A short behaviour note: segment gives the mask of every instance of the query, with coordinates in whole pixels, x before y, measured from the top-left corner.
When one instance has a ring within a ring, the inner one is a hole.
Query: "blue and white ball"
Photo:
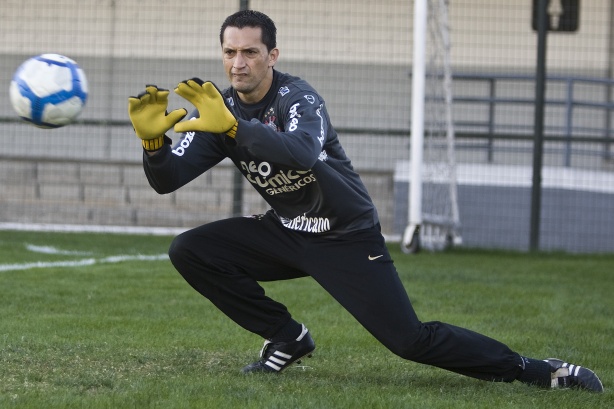
[[[88,95],[88,86],[86,77],[83,71],[76,62],[69,58],[58,54],[44,54],[28,59],[18,68],[13,77],[10,87],[10,98],[13,108],[22,119],[40,128],[56,128],[64,126],[74,121],[81,112],[86,103]]]

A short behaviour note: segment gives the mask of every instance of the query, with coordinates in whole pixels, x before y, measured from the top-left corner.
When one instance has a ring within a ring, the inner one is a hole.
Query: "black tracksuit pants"
[[[289,321],[290,315],[284,305],[267,297],[257,281],[269,281],[311,276],[366,328],[372,335],[391,351],[402,358],[442,368],[476,378],[493,381],[513,381],[521,371],[521,357],[504,344],[472,331],[440,322],[421,322],[416,315],[387,250],[384,240],[378,228],[356,231],[337,238],[323,238],[317,235],[293,231],[283,227],[273,214],[269,213],[263,216],[234,218],[213,222],[185,232],[176,237],[171,245],[169,253],[172,263],[189,284],[240,326],[265,338],[270,338]]]

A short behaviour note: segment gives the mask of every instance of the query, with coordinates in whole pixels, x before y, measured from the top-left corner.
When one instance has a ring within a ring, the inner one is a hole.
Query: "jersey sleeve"
[[[325,104],[315,92],[295,90],[290,94],[278,97],[284,100],[276,104],[279,130],[274,129],[270,126],[255,119],[250,121],[240,120],[235,138],[238,145],[247,148],[250,153],[262,160],[271,162],[291,169],[304,170],[311,169],[318,159],[327,136],[327,130],[329,126],[328,119],[323,108]]]
[[[186,132],[173,146],[166,143],[159,152],[151,157],[143,152],[143,167],[149,183],[155,191],[161,194],[173,192],[196,178],[224,159],[227,155],[223,148],[223,135],[200,132]]]

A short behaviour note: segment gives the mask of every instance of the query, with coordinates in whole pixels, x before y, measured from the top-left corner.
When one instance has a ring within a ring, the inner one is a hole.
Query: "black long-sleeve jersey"
[[[306,81],[274,70],[273,82],[270,90],[260,102],[251,105],[241,102],[232,86],[222,92],[229,108],[238,120],[238,127],[234,140],[225,135],[200,132],[186,132],[174,146],[167,144],[155,156],[143,155],[145,173],[151,186],[160,194],[172,192],[194,179],[224,159],[229,157],[244,176],[267,202],[285,227],[299,231],[337,236],[346,232],[373,227],[379,222],[377,212],[365,187],[339,142],[337,134],[330,121],[323,99]],[[199,115],[196,110],[191,117]]]

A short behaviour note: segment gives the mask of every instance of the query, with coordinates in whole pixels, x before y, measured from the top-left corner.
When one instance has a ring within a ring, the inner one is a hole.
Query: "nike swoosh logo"
[[[377,259],[381,257],[383,257],[383,255],[374,256],[370,256],[369,254],[368,259],[368,260],[372,261]]]

